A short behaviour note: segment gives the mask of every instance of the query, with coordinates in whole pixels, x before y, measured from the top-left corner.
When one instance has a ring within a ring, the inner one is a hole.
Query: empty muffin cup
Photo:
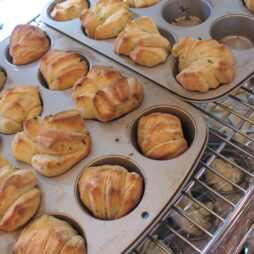
[[[185,111],[180,108],[174,106],[162,105],[157,105],[159,106],[154,106],[147,109],[138,115],[136,117],[132,123],[130,127],[130,136],[132,144],[137,151],[147,157],[151,159],[155,159],[162,160],[171,159],[181,155],[183,153],[190,147],[195,137],[196,130],[194,121],[190,115]],[[149,136],[154,137],[147,143],[145,140],[145,136],[141,134],[146,128],[150,132],[146,135],[148,142]],[[151,130],[155,130],[157,134],[164,133],[165,135],[160,136],[156,137],[152,135]],[[177,148],[174,152],[169,145],[174,143],[175,140],[178,150]],[[175,126],[170,132],[170,125]],[[173,131],[176,125],[178,127],[176,131],[177,132]],[[153,128],[159,128],[159,126],[163,126],[159,130]],[[156,119],[155,122],[152,118],[150,121],[149,117]],[[159,148],[158,150],[154,149],[154,147]],[[165,140],[162,136],[167,137]],[[175,132],[175,136],[171,135]],[[181,149],[184,147],[185,145],[185,149]],[[150,126],[155,125],[152,127]]]
[[[76,197],[80,206],[86,213],[98,219],[105,220],[113,220],[122,218],[135,209],[141,201],[144,191],[144,180],[139,166],[133,161],[126,157],[122,156],[113,155],[111,156],[105,156],[93,161],[84,168],[77,180],[75,189]]]
[[[225,44],[231,48],[231,49],[244,50],[253,48],[254,44],[254,17],[247,16],[241,15],[229,15],[218,19],[213,23],[211,27],[210,32],[212,38],[221,42]]]
[[[206,1],[200,0],[174,0],[176,1],[171,1],[164,6],[162,13],[163,18],[169,23],[176,26],[186,27],[198,25],[208,19],[211,13],[211,6]]]

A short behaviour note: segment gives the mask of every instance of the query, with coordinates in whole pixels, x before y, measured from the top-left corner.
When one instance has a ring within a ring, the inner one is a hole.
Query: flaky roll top
[[[10,55],[13,59],[13,64],[20,65],[31,63],[39,59],[49,50],[50,44],[48,39],[45,33],[41,28],[30,25],[17,25],[12,32],[10,37],[9,52]]]
[[[74,110],[69,110],[48,116],[43,120],[36,118],[26,120],[24,124],[24,131],[16,134],[12,144],[13,154],[17,160],[30,164],[43,175],[50,177],[62,174],[72,167],[87,155],[90,150],[91,140],[84,121],[78,111]]]
[[[116,165],[102,165],[104,166],[90,167],[85,169],[78,182],[78,190],[80,199],[84,206],[97,218],[107,220],[111,220],[121,218],[133,210],[137,205],[141,199],[143,192],[143,180],[141,176],[134,172],[129,172],[124,167]]]
[[[246,6],[249,10],[254,11],[254,0],[244,0],[244,2]]]
[[[31,170],[23,169],[25,170],[18,170],[10,165],[8,162],[1,158],[0,169],[0,230],[2,230],[10,232],[15,230],[24,224],[33,216],[37,209],[40,203],[41,192],[36,188],[37,180],[35,176]]]
[[[42,111],[42,104],[38,88],[33,86],[21,86],[17,87],[9,88],[0,93],[0,132],[4,134],[12,134],[22,130],[23,128],[23,123],[25,120],[35,116],[39,116]]]
[[[55,20],[58,21],[66,21],[74,19],[79,17],[82,11],[89,8],[89,5],[87,1],[85,0],[65,0],[65,1],[57,3],[56,4],[50,14],[50,17]]]
[[[86,77],[81,78],[74,86],[72,96],[77,108],[84,119],[98,119],[99,121],[106,122],[117,118],[130,112],[139,106],[142,101],[144,93],[143,88],[136,78],[127,78],[114,68],[105,66],[94,66],[89,72]]]
[[[53,216],[46,215],[42,215],[31,223],[22,231],[17,240],[13,248],[13,254],[27,254],[31,253],[42,254],[50,253],[59,254],[86,254],[86,246],[83,237],[79,235],[75,229],[68,223]]]
[[[72,87],[77,80],[83,76],[87,74],[88,66],[86,62],[82,60],[79,54],[72,52],[66,52],[62,50],[55,49],[50,51],[42,58],[40,66],[40,71],[48,86],[52,90],[64,90]]]
[[[155,23],[149,16],[144,16],[137,19],[128,22],[124,30],[118,36],[114,43],[114,50],[116,54],[122,55],[129,56],[134,62],[144,66],[151,67],[159,64],[166,61],[168,55],[170,51],[170,44],[167,39],[160,35]]]
[[[224,84],[229,83],[233,80],[235,73],[235,61],[231,49],[225,45],[216,41],[211,39],[205,40],[196,39],[191,37],[184,37],[177,43],[173,47],[172,51],[172,55],[178,59],[178,68],[179,74],[176,75],[176,78],[179,82],[185,89],[193,91],[206,92],[210,89],[217,88],[220,84]]]
[[[81,13],[80,18],[82,24],[85,29],[86,35],[90,38],[96,39],[98,40],[114,38],[123,30],[127,23],[132,17],[132,15],[128,9],[128,3],[124,3],[123,1],[119,0],[100,0],[95,3],[93,10],[85,10]]]
[[[143,8],[148,7],[160,2],[160,0],[125,0],[123,1],[128,3],[130,7],[135,8]]]
[[[143,117],[139,121],[138,125],[137,138],[138,144],[143,154],[148,157],[154,159],[170,159],[176,157],[186,151],[188,147],[187,141],[185,139],[180,119],[173,115],[165,113],[161,113],[153,113]]]

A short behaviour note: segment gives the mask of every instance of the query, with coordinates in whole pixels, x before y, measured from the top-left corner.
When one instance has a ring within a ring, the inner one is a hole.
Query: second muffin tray
[[[86,122],[92,141],[92,148],[89,155],[65,174],[57,177],[47,178],[42,176],[34,170],[39,180],[39,187],[42,192],[42,201],[36,216],[46,213],[55,214],[70,221],[85,236],[88,254],[99,254],[108,253],[117,254],[121,253],[145,231],[156,219],[166,206],[172,203],[174,198],[191,175],[205,148],[207,140],[207,128],[204,120],[199,112],[191,106],[175,97],[164,89],[156,85],[152,82],[100,55],[81,44],[48,27],[40,25],[47,34],[51,42],[51,49],[60,49],[78,52],[86,59],[90,67],[94,65],[101,65],[112,66],[119,70],[126,76],[136,76],[144,88],[144,99],[140,107],[127,115],[116,120],[106,123],[90,120]],[[121,165],[132,171],[138,172],[144,178],[144,191],[142,199],[136,208],[123,218],[111,221],[99,220],[92,216],[79,202],[76,186],[80,174],[86,165],[101,165],[103,164],[116,164]],[[178,157],[170,160],[154,160],[144,157],[140,152],[136,143],[137,120],[140,116],[153,112],[168,112],[177,116],[181,119],[185,135],[189,145],[188,151]],[[43,110],[42,117],[62,111],[75,108],[71,98],[71,89],[63,91],[52,91],[47,89],[41,81],[39,70],[40,61],[24,66],[16,66],[11,63],[7,53],[9,40],[7,39],[0,44],[1,51],[0,66],[7,73],[7,80],[4,89],[16,86],[33,85],[39,87],[43,103]],[[33,167],[13,159],[11,145],[14,135],[1,135],[1,154],[15,166],[21,169]],[[12,247],[21,229],[13,233],[0,232],[0,253],[12,253]]]
[[[185,36],[199,37],[203,39],[207,39],[212,38],[224,42],[232,48],[236,64],[236,74],[232,82],[221,86],[214,90],[210,90],[206,93],[187,91],[176,81],[175,76],[177,72],[177,62],[172,55],[169,55],[166,62],[157,66],[151,68],[140,66],[127,57],[115,54],[113,49],[114,39],[106,40],[96,40],[88,38],[85,34],[79,19],[62,22],[55,21],[49,15],[55,4],[60,0],[50,0],[42,12],[41,18],[43,22],[71,37],[109,57],[171,91],[183,99],[188,101],[203,102],[212,101],[224,96],[236,89],[246,80],[250,78],[253,74],[254,58],[254,14],[245,7],[242,0],[238,0],[234,1],[230,0],[217,1],[213,0],[163,0],[153,6],[146,8],[129,8],[133,14],[133,19],[143,16],[151,16],[156,23],[160,33],[170,41],[171,46]],[[202,24],[188,27],[181,27],[171,24],[178,16],[195,16],[202,20]],[[90,8],[92,8],[96,1],[92,0]]]

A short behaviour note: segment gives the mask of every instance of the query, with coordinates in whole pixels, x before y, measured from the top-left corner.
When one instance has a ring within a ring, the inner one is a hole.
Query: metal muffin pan
[[[62,22],[55,21],[48,15],[58,0],[50,0],[43,10],[41,16],[41,20],[52,27],[75,39],[127,67],[144,76],[174,93],[183,99],[189,101],[202,102],[213,101],[230,93],[253,75],[254,58],[252,57],[254,53],[254,13],[250,11],[246,8],[241,0],[225,0],[221,1],[211,0],[163,0],[157,4],[147,8],[130,8],[134,18],[145,16],[149,16],[153,18],[159,28],[163,30],[162,35],[169,39],[172,45],[175,41],[179,41],[182,37],[187,36],[199,37],[205,39],[213,38],[227,43],[233,47],[233,52],[236,62],[236,74],[234,79],[230,84],[222,85],[214,90],[210,90],[206,93],[187,91],[176,81],[175,76],[177,68],[177,62],[171,54],[170,54],[165,63],[150,68],[141,66],[135,63],[129,58],[124,56],[120,56],[114,53],[113,48],[114,39],[100,41],[88,38],[83,31],[81,23],[78,18],[73,20]],[[197,16],[202,22],[201,24],[188,27],[182,27],[176,26],[170,23],[180,16]],[[96,1],[91,1],[91,9]]]
[[[51,39],[51,48],[78,52],[88,61],[90,68],[94,65],[100,65],[113,66],[119,70],[126,76],[136,76],[143,85],[145,94],[144,99],[140,107],[132,112],[116,120],[106,123],[90,120],[86,122],[92,141],[92,149],[88,156],[66,173],[58,177],[48,178],[42,176],[34,170],[39,180],[39,187],[42,192],[42,200],[39,210],[35,216],[47,213],[60,214],[69,218],[80,226],[85,236],[89,254],[101,253],[107,253],[117,254],[121,253],[148,228],[151,223],[155,223],[158,216],[166,206],[171,204],[176,196],[193,172],[207,144],[207,128],[204,120],[199,112],[191,106],[174,96],[163,88],[127,69],[93,51],[81,44],[48,27],[41,26]],[[96,165],[103,163],[120,164],[125,166],[130,170],[138,171],[144,179],[144,194],[139,204],[134,210],[124,217],[113,221],[106,221],[97,219],[90,215],[80,204],[78,200],[76,184],[79,176],[84,167],[91,164]],[[142,115],[155,111],[171,112],[178,115],[181,119],[186,137],[190,146],[187,151],[175,159],[158,161],[146,158],[139,152],[134,143],[137,119]],[[6,70],[7,80],[4,89],[16,86],[33,85],[39,87],[43,103],[42,117],[62,111],[76,108],[71,98],[71,88],[64,91],[52,91],[46,88],[40,81],[39,67],[40,61],[21,66],[12,65],[6,57],[6,49],[8,48],[9,38],[0,44],[0,66]],[[1,154],[15,166],[22,169],[32,167],[26,164],[16,161],[12,155],[11,144],[15,135],[1,135]],[[20,230],[13,233],[0,232],[0,253],[12,253],[12,247]]]

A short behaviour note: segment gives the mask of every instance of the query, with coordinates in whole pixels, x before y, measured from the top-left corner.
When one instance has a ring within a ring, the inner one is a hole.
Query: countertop
[[[28,22],[34,18],[35,16],[39,15],[44,6],[46,5],[48,1],[42,0],[0,0],[0,41],[1,41],[10,35],[14,27],[18,24],[23,24]]]

